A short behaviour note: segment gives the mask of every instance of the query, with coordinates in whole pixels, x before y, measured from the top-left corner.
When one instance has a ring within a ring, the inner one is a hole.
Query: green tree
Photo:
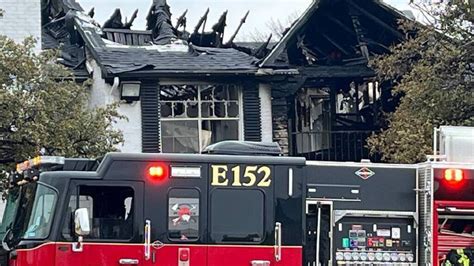
[[[376,58],[372,63],[381,79],[392,83],[394,87],[394,93],[401,96],[400,104],[394,113],[387,115],[387,124],[384,130],[368,139],[368,145],[372,153],[380,154],[384,161],[399,163],[412,163],[426,160],[426,155],[432,154],[432,142],[433,128],[443,125],[456,125],[474,126],[474,34],[471,8],[467,2],[457,1],[436,5],[428,5],[422,0],[412,2],[426,18],[427,25],[421,26],[413,22],[402,22],[402,28],[407,32],[407,40],[391,48],[391,54]]]
[[[112,127],[115,122],[123,117],[119,115],[114,105],[93,109],[87,107],[88,93],[87,84],[80,84],[75,82],[72,72],[57,62],[57,53],[53,51],[47,51],[36,55],[33,50],[35,43],[32,39],[25,40],[23,44],[17,44],[10,39],[0,36],[0,170],[11,169],[11,164],[41,154],[74,157],[93,157],[102,155],[107,152],[116,150],[116,146],[123,141],[122,133]]]

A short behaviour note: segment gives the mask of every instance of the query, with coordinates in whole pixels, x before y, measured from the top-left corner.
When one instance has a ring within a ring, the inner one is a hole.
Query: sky
[[[268,25],[269,21],[274,20],[279,20],[285,23],[291,15],[303,13],[313,0],[169,0],[167,1],[171,8],[173,25],[177,19],[187,8],[187,30],[192,31],[200,18],[208,7],[210,8],[209,18],[206,26],[206,30],[210,30],[224,11],[229,10],[227,17],[227,26],[225,36],[230,37],[235,30],[244,14],[250,9],[250,13],[247,20],[237,37],[237,41],[252,41],[252,37],[257,32],[267,35],[270,31]],[[132,28],[137,30],[144,29],[146,24],[145,19],[152,2],[152,0],[77,0],[87,12],[95,6],[95,20],[102,24],[111,16],[115,8],[121,8],[122,18],[130,17],[135,9],[139,9],[137,18]],[[387,3],[401,10],[410,10],[409,0],[383,0]]]

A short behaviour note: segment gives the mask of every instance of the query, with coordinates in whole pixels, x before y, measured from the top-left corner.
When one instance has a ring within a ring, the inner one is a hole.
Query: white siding
[[[271,91],[271,87],[269,84],[259,83],[259,92],[261,108],[261,128],[262,142],[273,142],[272,116],[272,106]]]
[[[2,9],[0,17],[0,35],[5,35],[17,42],[21,42],[27,37],[33,36],[37,41],[36,49],[38,52],[41,48],[41,0],[0,0],[0,9]]]
[[[123,146],[117,147],[123,152],[135,152],[137,153],[142,152],[142,142],[141,119],[141,105],[139,101],[129,104],[125,103],[121,103],[118,109],[119,113],[126,116],[129,120],[121,120],[114,126],[123,132],[125,141]],[[90,93],[89,105],[91,108],[98,107],[103,107],[109,104],[120,101],[120,93],[119,88],[112,89],[111,85],[105,82],[102,76],[100,68],[94,60],[89,60],[88,63],[92,66],[93,72],[93,84]]]

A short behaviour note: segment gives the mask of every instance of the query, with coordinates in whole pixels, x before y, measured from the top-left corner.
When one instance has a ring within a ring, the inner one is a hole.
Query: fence
[[[374,156],[370,156],[368,148],[366,146],[366,140],[374,131],[315,131],[313,132],[300,132],[292,133],[292,140],[291,155],[296,156],[301,156],[305,157],[309,160],[334,161],[353,161],[357,162],[363,159],[369,159],[372,161],[378,161]]]

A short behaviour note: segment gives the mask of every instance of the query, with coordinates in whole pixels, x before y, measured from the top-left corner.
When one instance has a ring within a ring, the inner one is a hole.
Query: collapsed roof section
[[[306,11],[285,33],[282,39],[275,45],[270,44],[271,36],[267,41],[252,47],[234,42],[235,38],[247,19],[248,11],[242,18],[236,30],[226,43],[223,38],[227,22],[227,10],[223,13],[210,32],[205,30],[208,20],[209,8],[202,16],[191,32],[187,32],[187,10],[178,18],[176,24],[172,26],[170,9],[165,0],[154,0],[147,16],[147,30],[130,30],[138,12],[134,12],[128,21],[123,22],[120,9],[116,9],[110,18],[101,26],[93,20],[94,9],[86,15],[76,0],[48,0],[43,7],[43,48],[57,48],[62,44],[62,59],[64,64],[73,69],[77,75],[87,75],[84,65],[86,50],[90,51],[101,67],[107,78],[116,75],[151,75],[193,73],[207,74],[240,73],[255,73],[258,67],[278,69],[299,68],[302,74],[312,77],[344,77],[355,76],[368,77],[376,75],[367,65],[368,60],[375,55],[387,53],[390,45],[397,43],[405,37],[398,27],[398,19],[408,19],[404,14],[378,0],[315,0]]]
[[[409,19],[402,13],[379,0],[315,0],[313,3],[287,32],[280,41],[264,59],[259,66],[264,67],[303,66],[307,68],[322,66],[340,66],[334,68],[343,69],[343,66],[366,65],[371,56],[387,53],[391,45],[399,42],[405,38],[404,34],[399,28],[399,19]],[[372,71],[364,71],[369,75],[373,75]]]
[[[257,58],[236,49],[233,44],[222,45],[222,37],[225,26],[225,16],[213,27],[215,34],[215,43],[208,43],[204,41],[199,45],[189,41],[184,36],[193,36],[184,31],[178,31],[171,23],[171,13],[165,0],[154,0],[147,17],[147,31],[141,31],[129,30],[137,14],[136,10],[129,21],[122,22],[122,16],[120,10],[116,9],[110,19],[106,21],[102,27],[93,19],[93,10],[86,15],[80,6],[73,0],[50,0],[43,10],[44,21],[43,26],[43,45],[44,49],[61,47],[61,57],[64,64],[73,69],[79,74],[86,75],[85,71],[86,51],[90,53],[100,66],[105,78],[111,78],[115,76],[144,77],[157,77],[161,75],[220,74],[254,74],[257,70]],[[179,24],[183,25],[185,19],[182,15]],[[207,34],[203,32],[198,34]]]

